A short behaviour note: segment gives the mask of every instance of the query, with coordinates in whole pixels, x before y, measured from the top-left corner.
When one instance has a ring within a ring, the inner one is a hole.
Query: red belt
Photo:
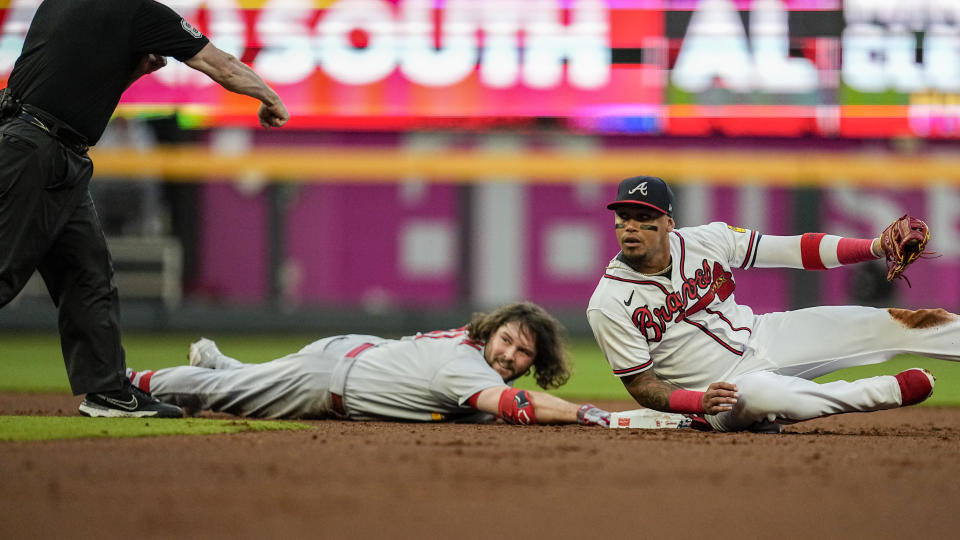
[[[331,392],[331,405],[334,412],[338,415],[343,417],[347,416],[343,403],[343,399],[341,395]],[[355,358],[364,351],[374,346],[374,343],[364,343],[354,348],[344,355],[345,358]]]

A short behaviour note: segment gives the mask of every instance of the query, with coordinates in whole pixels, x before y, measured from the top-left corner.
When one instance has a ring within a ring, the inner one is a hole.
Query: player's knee
[[[774,420],[782,407],[784,398],[783,388],[779,385],[775,374],[764,372],[747,374],[736,381],[738,389],[738,400],[737,407],[740,416],[747,420],[754,421]]]

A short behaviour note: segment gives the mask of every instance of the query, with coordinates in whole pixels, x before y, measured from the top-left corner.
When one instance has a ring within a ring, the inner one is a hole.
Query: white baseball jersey
[[[622,377],[653,369],[658,377],[683,389],[703,391],[713,382],[724,381],[738,384],[740,398],[732,411],[705,417],[717,430],[728,431],[751,429],[770,423],[789,423],[843,412],[864,412],[900,406],[902,395],[893,375],[818,384],[809,379],[847,367],[884,362],[903,352],[956,361],[960,360],[960,317],[941,310],[905,311],[856,306],[826,306],[757,315],[735,302],[735,281],[731,270],[755,267],[803,268],[800,236],[768,236],[716,222],[707,225],[676,229],[670,235],[671,277],[641,275],[616,258],[611,261],[590,300],[587,316],[598,343],[616,375]],[[840,265],[837,249],[840,238],[832,235],[819,244],[819,260],[826,269]]]
[[[755,323],[755,316],[750,308],[736,304],[734,297],[735,283],[730,267],[749,268],[755,264],[760,233],[736,228],[717,222],[704,226],[675,229],[670,237],[672,268],[670,277],[642,275],[615,257],[610,263],[590,301],[587,316],[596,338],[615,374],[620,377],[635,374],[653,367],[659,377],[683,388],[702,390],[712,383],[726,378],[744,362],[744,354]]]
[[[207,410],[261,418],[318,418],[335,416],[340,412],[353,419],[394,419],[428,421],[458,420],[465,421],[485,421],[494,418],[465,404],[472,395],[487,388],[507,385],[502,378],[486,361],[483,355],[483,343],[470,339],[464,329],[419,334],[397,340],[361,335],[332,336],[312,343],[296,353],[263,364],[246,364],[219,353],[214,362],[215,368],[184,366],[139,373],[132,381],[159,398],[195,410]],[[332,394],[339,395],[344,411],[337,411]],[[363,344],[373,344],[353,355]]]

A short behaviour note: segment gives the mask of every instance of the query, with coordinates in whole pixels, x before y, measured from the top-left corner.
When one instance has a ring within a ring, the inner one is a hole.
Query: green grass
[[[287,421],[244,420],[184,419],[89,418],[78,416],[74,417],[0,416],[0,441],[25,441],[80,438],[107,438],[176,435],[201,435],[273,430],[299,430],[310,429],[309,425]]]
[[[58,393],[70,391],[58,338],[56,334],[24,334],[0,333],[0,392]],[[185,364],[188,345],[200,336],[190,334],[133,334],[124,336],[124,346],[127,353],[127,366],[136,370],[161,368]],[[299,349],[318,338],[311,335],[256,335],[230,334],[221,336],[213,336],[222,350],[247,362],[264,362]]]
[[[50,334],[0,334],[0,392],[70,392],[57,337]],[[573,400],[630,399],[619,380],[614,377],[595,343],[585,339],[573,341],[571,350],[574,361],[574,375],[567,385],[550,393]],[[821,382],[842,379],[848,380],[883,374],[893,374],[909,367],[926,367],[937,376],[937,388],[934,396],[923,404],[933,406],[960,406],[960,363],[905,355],[883,364],[844,369],[817,380]],[[182,334],[132,334],[124,337],[128,365],[134,369],[154,369],[184,364],[188,344],[199,336]],[[225,353],[248,362],[262,362],[293,352],[321,336],[298,334],[260,335],[240,334],[210,335]],[[524,378],[517,385],[522,388],[536,388],[531,378]]]
[[[187,419],[145,419],[63,417],[0,416],[0,441],[13,441],[105,437],[127,437],[173,435],[199,435],[269,430],[310,429],[307,425],[289,421]],[[54,334],[22,334],[0,333],[0,391],[31,393],[70,393],[58,337]],[[188,335],[133,334],[124,338],[128,366],[134,369],[153,369],[185,364],[187,347],[198,336]],[[314,339],[310,336],[237,336],[224,336],[221,344],[241,352],[245,359],[256,362],[271,360],[278,351],[295,351]]]

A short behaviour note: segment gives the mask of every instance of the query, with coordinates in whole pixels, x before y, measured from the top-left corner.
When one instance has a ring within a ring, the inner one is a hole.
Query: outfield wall
[[[168,304],[135,297],[120,279],[126,327],[149,329],[234,328],[305,329],[359,326],[398,331],[458,323],[472,311],[519,299],[533,300],[560,314],[577,333],[587,332],[582,312],[606,262],[616,253],[611,214],[605,207],[619,179],[633,174],[658,174],[674,184],[678,198],[677,221],[682,226],[718,220],[772,234],[820,231],[855,237],[875,236],[891,219],[907,212],[925,218],[934,230],[931,245],[941,256],[920,262],[908,271],[913,287],[886,284],[882,265],[863,265],[826,272],[759,270],[735,273],[738,300],[764,312],[821,304],[850,303],[960,309],[960,224],[960,166],[948,143],[907,141],[670,139],[543,132],[348,133],[306,132],[256,133],[244,130],[200,132],[190,144],[138,148],[107,146],[94,154],[98,185],[160,186],[171,209],[165,234],[183,248],[180,298]],[[50,328],[55,314],[38,286],[32,296],[0,311],[0,328]],[[116,205],[100,205],[105,220]]]

